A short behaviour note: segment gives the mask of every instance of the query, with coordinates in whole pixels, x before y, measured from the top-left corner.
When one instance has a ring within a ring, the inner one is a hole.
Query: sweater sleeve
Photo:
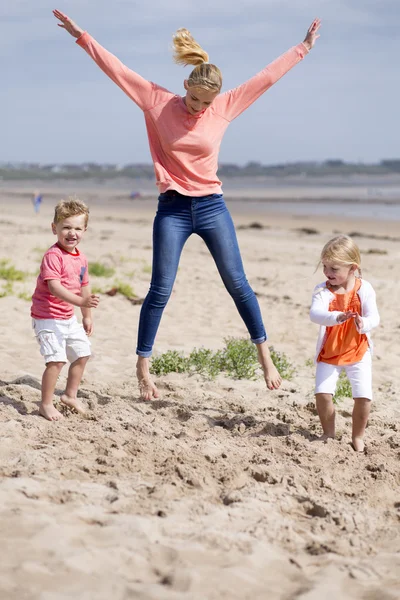
[[[312,322],[317,324],[321,326],[325,326],[330,327],[340,325],[337,321],[337,316],[342,313],[339,311],[330,311],[328,310],[324,301],[322,288],[320,286],[316,286],[313,293],[312,302],[310,311],[309,315]]]
[[[301,43],[290,49],[266,67],[260,72],[246,82],[239,86],[218,96],[214,101],[215,110],[230,122],[245,110],[266,91],[291,69],[304,58],[308,51],[304,44]]]
[[[127,67],[116,57],[104,48],[93,38],[85,31],[75,42],[87,52],[87,53],[111,80],[115,83],[144,111],[173,96],[172,93],[157,85],[145,79]]]
[[[358,332],[362,334],[370,332],[373,328],[379,325],[380,321],[380,316],[377,308],[376,299],[376,295],[374,290],[370,284],[368,291],[362,307],[362,316],[363,326]]]

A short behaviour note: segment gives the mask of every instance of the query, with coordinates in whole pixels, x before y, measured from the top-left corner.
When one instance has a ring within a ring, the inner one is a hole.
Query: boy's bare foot
[[[354,437],[352,441],[352,445],[354,450],[357,452],[364,452],[365,446],[363,439],[359,437]]]
[[[83,415],[87,414],[84,408],[81,403],[76,399],[78,398],[73,398],[69,396],[66,394],[62,394],[61,399],[60,397],[61,402],[73,410]]]
[[[63,415],[55,408],[53,404],[45,404],[41,403],[39,407],[39,414],[45,418],[50,421],[57,421],[63,418]]]

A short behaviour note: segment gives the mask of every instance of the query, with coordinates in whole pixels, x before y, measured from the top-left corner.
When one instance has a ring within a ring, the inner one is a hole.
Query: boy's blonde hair
[[[216,66],[209,63],[209,56],[195,40],[189,31],[185,28],[181,28],[173,35],[173,47],[174,51],[173,58],[176,63],[184,66],[189,65],[196,65],[188,78],[187,82],[189,87],[197,87],[202,88],[208,91],[220,92],[222,85],[222,75],[220,69]]]
[[[81,214],[85,215],[85,227],[87,227],[89,215],[89,209],[84,202],[76,198],[68,198],[68,200],[63,200],[59,201],[55,208],[54,218],[53,223],[56,224],[63,220],[72,216],[82,215]]]
[[[349,236],[341,234],[333,238],[325,244],[321,252],[320,263],[326,260],[341,264],[350,266],[352,265],[356,265],[359,272],[359,276],[361,277],[361,258],[360,251],[357,245]]]

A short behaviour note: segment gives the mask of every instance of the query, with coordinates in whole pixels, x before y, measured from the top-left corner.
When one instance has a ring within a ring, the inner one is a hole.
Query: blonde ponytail
[[[209,63],[209,55],[196,41],[187,29],[182,28],[177,30],[173,37],[173,58],[176,63],[184,66],[191,65],[195,65],[195,67],[189,76],[187,81],[189,87],[197,87],[212,91],[220,92],[222,85],[222,74],[218,67]]]

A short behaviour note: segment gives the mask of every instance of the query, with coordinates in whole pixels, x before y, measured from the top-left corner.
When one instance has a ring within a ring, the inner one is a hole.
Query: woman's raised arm
[[[82,29],[68,17],[57,9],[53,10],[53,15],[62,23],[58,23],[58,26],[65,29],[67,32],[75,38],[79,38],[85,31]]]

